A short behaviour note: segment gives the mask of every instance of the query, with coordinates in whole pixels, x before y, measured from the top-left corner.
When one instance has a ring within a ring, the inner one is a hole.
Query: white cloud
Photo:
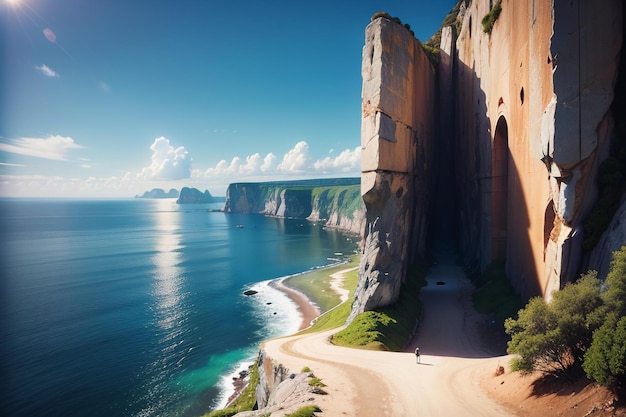
[[[294,148],[287,152],[283,157],[281,163],[277,166],[277,170],[286,173],[297,173],[305,171],[306,169],[310,167],[309,146],[304,140],[296,144]]]
[[[348,149],[343,151],[336,158],[327,157],[322,160],[315,161],[313,165],[315,171],[324,173],[333,172],[351,172],[359,169],[361,157],[361,147],[359,146],[352,151]]]
[[[38,66],[36,64],[35,68],[45,75],[45,76],[53,78],[57,78],[61,76],[60,75],[49,67],[47,65],[43,64],[44,65]]]
[[[151,165],[142,169],[139,177],[143,179],[153,179],[176,180],[189,178],[191,174],[191,158],[186,149],[182,146],[175,148],[170,145],[170,140],[164,137],[160,137],[155,139],[150,148],[153,152]]]
[[[277,158],[273,153],[269,153],[263,160],[263,164],[261,166],[261,171],[264,172],[272,172],[276,167],[276,162]]]
[[[237,181],[237,177],[250,177],[287,176],[311,174],[320,174],[351,173],[358,175],[360,171],[361,150],[360,145],[353,150],[346,149],[333,159],[329,156],[321,160],[313,161],[309,154],[311,149],[306,141],[299,142],[280,159],[272,153],[268,153],[263,159],[258,152],[243,159],[237,156],[233,157],[231,161],[222,160],[213,167],[203,170],[194,170],[191,177],[196,179],[221,177],[230,178]]]
[[[47,138],[28,138],[8,139],[8,143],[0,143],[0,151],[14,153],[34,157],[55,160],[66,160],[70,150],[75,149],[82,149],[83,146],[76,144],[71,137],[63,137],[59,135],[52,135]]]

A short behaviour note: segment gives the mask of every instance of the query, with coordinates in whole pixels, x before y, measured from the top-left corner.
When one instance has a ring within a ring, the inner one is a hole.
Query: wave
[[[252,296],[244,296],[251,305],[254,316],[262,326],[257,336],[265,340],[294,333],[298,331],[302,318],[295,302],[290,299],[285,293],[270,286],[271,281],[286,279],[282,277],[274,280],[268,280],[256,283],[247,288],[258,292]],[[240,377],[241,372],[246,370],[255,362],[260,347],[256,344],[250,347],[245,358],[233,364],[220,378],[218,385],[219,394],[214,403],[214,409],[220,409],[226,406],[229,398],[236,392],[232,379]]]

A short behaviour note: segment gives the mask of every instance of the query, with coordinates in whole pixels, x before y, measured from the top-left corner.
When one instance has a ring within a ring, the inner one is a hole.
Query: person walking
[[[415,351],[416,359],[416,363],[419,364],[420,362],[420,352],[419,347],[416,347]]]

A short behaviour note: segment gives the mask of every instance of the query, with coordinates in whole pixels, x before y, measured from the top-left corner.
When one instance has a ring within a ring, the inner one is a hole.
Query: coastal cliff
[[[623,80],[623,5],[621,0],[604,0],[601,7],[579,0],[569,2],[464,0],[457,3],[451,26],[442,28],[437,57],[429,62],[420,44],[404,26],[381,13],[367,26],[362,64],[362,193],[366,208],[363,256],[350,320],[363,311],[390,304],[396,301],[406,278],[407,264],[430,259],[427,249],[438,235],[456,242],[463,262],[470,273],[482,273],[491,262],[504,261],[510,281],[522,299],[538,295],[548,297],[588,268],[606,264],[612,248],[625,241],[624,208],[617,210],[625,190],[626,162],[620,157],[625,151],[624,129],[617,129],[623,116]],[[589,224],[611,225],[610,236],[590,240]],[[601,192],[606,160],[614,159],[609,190]],[[590,216],[596,205],[600,204],[600,221]],[[608,205],[605,195],[614,196]]]
[[[254,183],[236,183],[230,184],[227,190],[224,211],[232,213],[258,213],[274,217],[304,219],[322,223],[327,227],[335,228],[358,234],[362,232],[365,215],[365,210],[360,193],[360,178],[304,180],[297,181]]]
[[[419,42],[406,27],[385,18],[377,18],[366,28],[366,40],[362,56],[362,122],[361,135],[362,157],[362,174],[361,191],[366,208],[366,221],[363,254],[359,270],[359,283],[355,293],[350,320],[363,311],[390,304],[397,299],[409,263],[426,255],[426,243],[430,197],[433,192],[433,160],[435,93],[435,72]]]

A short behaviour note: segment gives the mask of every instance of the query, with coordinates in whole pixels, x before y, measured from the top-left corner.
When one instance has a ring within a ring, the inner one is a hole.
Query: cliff
[[[210,192],[206,190],[202,192],[195,188],[183,187],[181,190],[180,195],[176,202],[178,204],[191,204],[214,203],[218,203],[226,201],[223,197],[216,197],[212,196]]]
[[[454,25],[443,29],[437,63],[434,68],[425,57],[420,42],[401,25],[384,17],[373,20],[367,27],[362,62],[362,193],[366,208],[365,243],[351,318],[364,311],[395,302],[404,282],[407,264],[430,257],[427,249],[438,236],[457,242],[463,263],[473,273],[481,273],[492,262],[504,259],[508,277],[522,298],[540,295],[547,298],[590,266],[604,265],[611,249],[625,240],[624,208],[614,214],[625,188],[623,181],[607,191],[616,195],[611,209],[602,211],[607,226],[615,218],[596,250],[583,249],[587,219],[599,200],[600,166],[612,153],[624,152],[624,132],[615,130],[626,106],[616,106],[616,82],[623,86],[624,70],[619,73],[624,33],[622,0],[604,0],[597,4],[578,0],[562,2],[543,0],[512,1],[464,0],[454,8],[460,12]],[[616,175],[626,175],[623,162]]]
[[[350,320],[363,311],[390,304],[396,300],[405,277],[408,264],[426,256],[426,240],[428,228],[428,214],[434,189],[435,93],[435,72],[418,41],[404,26],[385,18],[378,18],[368,25],[362,57],[362,122],[361,135],[362,157],[362,174],[361,191],[366,208],[366,219],[363,254],[359,270],[359,282],[355,293]]]
[[[359,178],[348,178],[346,179],[329,179],[255,183],[233,183],[228,186],[224,212],[255,213],[285,218],[307,219],[311,221],[322,222],[326,226],[340,229],[353,233],[361,233],[363,228],[365,211],[360,193]]]

